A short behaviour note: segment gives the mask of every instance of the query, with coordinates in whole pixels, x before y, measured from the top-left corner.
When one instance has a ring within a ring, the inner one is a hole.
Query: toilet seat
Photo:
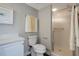
[[[33,45],[33,48],[35,52],[40,53],[45,53],[46,51],[46,47],[44,45],[40,44],[37,44]]]

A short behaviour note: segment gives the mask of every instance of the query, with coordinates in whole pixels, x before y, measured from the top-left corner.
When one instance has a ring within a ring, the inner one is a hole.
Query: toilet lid
[[[42,53],[44,53],[46,51],[46,47],[44,45],[40,44],[35,44],[33,47],[35,52]]]

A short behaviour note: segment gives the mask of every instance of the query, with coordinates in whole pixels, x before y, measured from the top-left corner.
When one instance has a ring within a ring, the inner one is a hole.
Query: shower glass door
[[[72,14],[72,11],[74,12],[74,9],[72,10],[72,5],[71,7],[69,3],[69,7],[67,4],[67,7],[65,3],[65,5],[63,4],[53,4],[53,6],[52,4],[53,8],[59,8],[55,11],[52,11],[52,26],[53,30],[52,28],[53,38],[53,43],[54,43],[53,47],[54,51],[53,49],[53,54],[58,55],[62,56],[60,55],[65,56],[69,56],[73,55],[73,52],[70,48],[70,33],[71,29],[70,31],[71,26],[71,15],[72,17],[74,16],[70,14]]]

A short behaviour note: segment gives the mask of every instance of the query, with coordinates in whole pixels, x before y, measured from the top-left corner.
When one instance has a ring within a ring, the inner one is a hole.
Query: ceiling
[[[38,10],[39,10],[49,5],[49,3],[27,3],[27,5],[28,5]]]
[[[72,4],[73,3],[54,3],[56,4],[52,4],[52,8],[57,8],[59,10],[70,7]]]
[[[27,5],[28,5],[38,10],[39,10],[49,5],[49,3],[27,3]],[[52,6],[52,8],[57,8],[58,10],[66,8],[72,5],[72,3],[53,3]]]

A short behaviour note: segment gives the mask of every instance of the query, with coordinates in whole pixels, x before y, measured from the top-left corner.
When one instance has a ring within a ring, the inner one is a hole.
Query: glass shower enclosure
[[[78,26],[77,21],[78,21],[77,16],[77,9],[79,8],[75,8],[77,7],[73,4],[64,4],[58,3],[60,4],[54,3],[56,4],[52,4],[52,33],[53,39],[52,37],[53,45],[53,50],[52,51],[54,52],[51,52],[55,55],[64,56],[69,56],[76,55],[76,44],[78,40],[77,38],[78,36],[77,31],[78,33],[78,28],[77,24]]]

